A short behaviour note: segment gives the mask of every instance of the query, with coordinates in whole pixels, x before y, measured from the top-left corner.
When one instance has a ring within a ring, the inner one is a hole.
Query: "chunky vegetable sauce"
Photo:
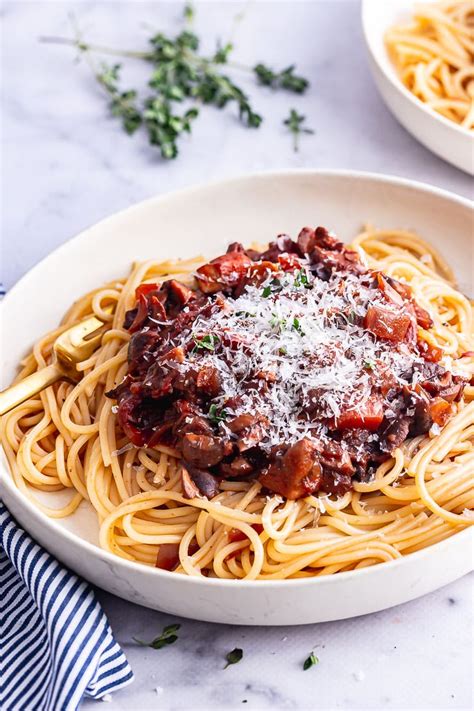
[[[407,285],[364,266],[357,255],[323,228],[303,228],[295,242],[284,234],[261,253],[233,243],[225,254],[197,269],[193,288],[172,279],[161,284],[143,284],[136,291],[136,307],[127,313],[125,327],[131,332],[126,379],[108,395],[117,399],[119,424],[135,446],[165,445],[173,448],[181,459],[183,492],[187,497],[216,495],[221,479],[258,479],[267,490],[294,499],[319,491],[341,494],[351,489],[353,481],[369,481],[376,467],[408,438],[445,424],[466,383],[439,364],[441,352],[422,337],[432,325],[430,315],[416,303]]]

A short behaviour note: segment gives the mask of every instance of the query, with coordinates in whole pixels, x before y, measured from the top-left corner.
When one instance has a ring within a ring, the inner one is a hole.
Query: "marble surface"
[[[242,81],[267,121],[257,134],[240,126],[230,110],[224,115],[209,108],[182,145],[182,156],[174,163],[163,163],[141,137],[127,138],[108,115],[101,96],[84,61],[76,65],[74,52],[65,47],[40,45],[38,35],[71,35],[68,12],[73,11],[88,39],[131,48],[143,46],[151,27],[172,30],[179,27],[182,3],[129,1],[51,2],[3,2],[0,11],[2,25],[1,230],[0,279],[8,289],[37,261],[74,234],[103,217],[156,193],[246,172],[279,168],[343,168],[382,172],[416,179],[472,197],[470,178],[425,150],[395,120],[381,102],[368,72],[359,21],[359,4],[354,0],[299,2],[199,2],[196,26],[211,49],[217,36],[234,37],[239,61],[253,63],[262,59],[278,67],[297,61],[299,70],[312,78],[312,89],[302,98],[254,88],[251,82]],[[473,704],[472,667],[473,579],[470,575],[444,589],[404,606],[363,618],[298,628],[257,629],[213,625],[183,620],[177,644],[160,651],[138,648],[131,637],[152,638],[171,619],[99,592],[102,603],[134,669],[137,681],[108,702],[109,710],[130,709],[278,708],[285,709],[469,709]],[[297,154],[281,123],[291,105],[306,115],[316,134],[305,138]],[[236,646],[244,649],[242,663],[223,671],[225,654]],[[302,662],[313,649],[321,663],[304,673]],[[142,75],[142,66],[129,66],[124,76],[131,84]],[[85,701],[82,708],[91,710],[98,702]]]

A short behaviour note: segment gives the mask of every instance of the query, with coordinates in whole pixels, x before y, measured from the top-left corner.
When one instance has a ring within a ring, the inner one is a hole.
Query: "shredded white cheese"
[[[226,300],[224,308],[216,304],[209,317],[198,316],[190,329],[181,334],[182,342],[208,334],[220,341],[219,348],[202,348],[179,366],[182,370],[205,365],[215,366],[220,376],[222,394],[213,401],[217,407],[225,407],[229,416],[256,412],[268,419],[270,426],[265,428],[265,438],[259,445],[266,451],[279,444],[293,444],[305,437],[325,436],[327,429],[320,419],[337,419],[344,410],[361,408],[376,387],[389,379],[398,386],[411,384],[406,378],[415,363],[422,363],[423,359],[414,355],[405,342],[396,344],[376,338],[356,321],[365,316],[370,305],[377,302],[390,309],[380,291],[371,287],[371,276],[334,273],[328,282],[306,273],[302,280],[295,272],[271,275],[259,286],[247,285],[239,298]],[[268,379],[268,387],[248,387],[248,380],[258,381]],[[227,405],[230,398],[236,398],[236,407]],[[228,432],[225,422],[220,422],[221,429]]]

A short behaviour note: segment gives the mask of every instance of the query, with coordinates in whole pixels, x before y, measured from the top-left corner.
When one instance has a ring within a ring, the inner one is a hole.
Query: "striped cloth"
[[[18,525],[0,500],[0,711],[69,711],[77,709],[84,695],[97,699],[130,683],[133,679],[133,673],[121,649],[115,641],[108,622],[90,586],[63,566],[29,537]]]

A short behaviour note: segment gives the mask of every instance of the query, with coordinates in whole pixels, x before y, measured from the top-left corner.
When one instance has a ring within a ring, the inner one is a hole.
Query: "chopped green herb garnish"
[[[212,334],[208,334],[200,338],[195,337],[197,336],[192,336],[195,344],[195,349],[199,349],[201,348],[206,349],[213,352],[215,348],[219,341],[218,337]]]
[[[348,322],[352,324],[356,324],[357,322],[357,315],[355,311],[353,310],[352,309],[349,313],[348,318]]]
[[[226,420],[228,415],[225,409],[219,410],[215,404],[211,404],[208,413],[209,420],[214,424],[218,424],[221,422]]]
[[[255,318],[256,314],[255,313],[251,313],[247,311],[237,311],[236,314],[236,316],[243,316],[247,318]]]
[[[280,330],[284,329],[286,327],[287,323],[287,319],[279,317],[277,314],[272,314],[272,317],[270,321],[270,324],[272,328],[276,328],[278,326]]]
[[[302,330],[299,319],[296,317],[294,317],[292,324],[293,329],[295,330],[302,335],[304,335],[304,333]]]
[[[285,355],[287,354],[287,350],[285,346],[279,348],[279,354],[281,355]]]
[[[282,290],[282,285],[279,279],[275,277],[271,280],[270,285],[268,285],[263,289],[261,293],[262,297],[267,298],[273,293]]]
[[[364,363],[364,367],[370,370],[374,370],[375,366],[376,365],[374,361],[370,360],[365,360]]]
[[[303,666],[303,670],[307,670],[311,668],[313,666],[319,663],[319,659],[315,655],[313,651],[304,662]]]
[[[295,287],[306,286],[304,287],[310,286],[307,274],[304,269],[300,269],[297,273],[294,279],[294,285]]]
[[[236,664],[236,663],[240,662],[243,656],[243,650],[239,648],[236,648],[229,652],[226,656],[227,663],[224,668],[225,669],[230,665]]]
[[[181,625],[179,624],[174,624],[165,626],[160,636],[156,638],[150,642],[146,642],[138,639],[134,637],[133,639],[137,644],[155,649],[160,649],[177,641],[178,637],[175,633],[180,629]]]

